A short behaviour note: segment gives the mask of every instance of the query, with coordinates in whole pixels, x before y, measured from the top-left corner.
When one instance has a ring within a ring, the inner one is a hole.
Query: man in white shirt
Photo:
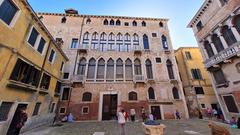
[[[135,116],[136,114],[135,109],[130,109],[130,111],[131,121],[134,122],[135,120]]]
[[[118,112],[118,122],[120,126],[120,135],[126,135],[125,127],[126,119],[125,121],[124,111],[122,108],[121,111]]]

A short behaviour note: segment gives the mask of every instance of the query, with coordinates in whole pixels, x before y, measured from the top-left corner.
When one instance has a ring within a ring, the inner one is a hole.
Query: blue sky
[[[186,27],[187,25],[198,10],[204,1],[205,0],[28,0],[31,5],[36,12],[51,12],[60,13],[64,12],[64,9],[69,8],[73,8],[78,10],[80,14],[103,15],[125,16],[148,17],[162,18],[166,18],[170,19],[169,24],[170,34],[174,49],[184,46],[197,46],[197,42],[191,29]]]

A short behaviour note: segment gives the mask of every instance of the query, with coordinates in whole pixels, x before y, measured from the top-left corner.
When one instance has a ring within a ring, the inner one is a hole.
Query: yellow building
[[[62,73],[64,69],[64,65],[68,59],[64,53],[55,41],[36,14],[29,5],[26,0],[0,0],[0,134],[3,135],[12,129],[10,125],[14,120],[15,113],[20,107],[25,106],[27,107],[28,119],[22,131],[31,129],[40,125],[43,124],[49,123],[55,115],[55,111],[60,94]]]
[[[194,110],[198,108],[203,110],[207,108],[213,108],[218,109],[219,107],[215,94],[215,93],[212,87],[211,81],[209,77],[208,73],[204,67],[203,62],[203,61],[200,50],[198,47],[180,47],[179,49],[175,51],[175,53],[176,59],[178,64],[179,72],[183,85],[184,92],[190,116],[194,116]]]

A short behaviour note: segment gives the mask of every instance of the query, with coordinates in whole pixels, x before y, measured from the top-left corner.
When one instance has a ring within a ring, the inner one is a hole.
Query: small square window
[[[203,25],[201,21],[199,21],[196,26],[199,32],[203,27]]]
[[[185,54],[187,60],[191,60],[192,58],[191,53],[188,51],[186,51]]]
[[[201,108],[206,108],[205,104],[201,104]]]
[[[59,111],[60,114],[65,114],[66,109],[63,107],[61,107]]]
[[[129,26],[129,23],[127,22],[124,23],[125,26]]]
[[[73,40],[72,38],[71,49],[76,49],[78,45],[78,39],[74,38]]]
[[[152,33],[152,37],[157,37],[157,33]]]
[[[86,106],[82,108],[82,114],[88,114],[89,112],[89,108],[90,107]]]
[[[63,78],[64,79],[69,79],[69,73],[64,73]]]
[[[161,63],[161,58],[156,58],[156,63]]]

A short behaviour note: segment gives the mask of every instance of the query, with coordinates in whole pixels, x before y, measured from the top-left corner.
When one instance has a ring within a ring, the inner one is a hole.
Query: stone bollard
[[[231,134],[227,128],[223,126],[218,125],[212,122],[208,122],[210,123],[208,124],[210,129],[211,129],[211,135],[231,135]]]
[[[142,123],[145,135],[163,135],[164,131],[164,128],[166,128],[166,126],[162,124],[158,125],[147,125],[143,123]]]

